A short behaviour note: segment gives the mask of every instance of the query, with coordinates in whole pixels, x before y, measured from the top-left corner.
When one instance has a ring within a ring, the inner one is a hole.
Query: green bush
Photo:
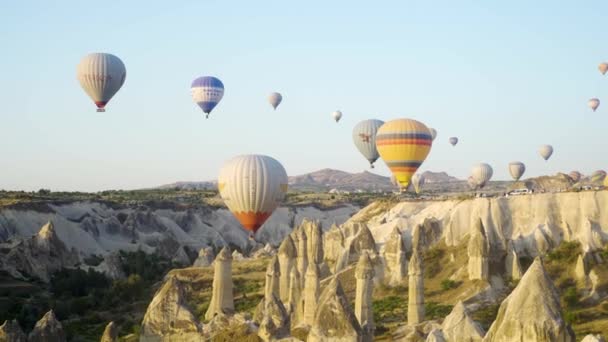
[[[425,303],[425,315],[426,319],[430,320],[443,318],[447,316],[452,311],[453,307],[452,305],[444,305],[433,302]]]
[[[479,323],[484,330],[487,331],[496,318],[500,306],[497,304],[493,304],[480,308],[472,314],[472,319]]]
[[[563,296],[563,299],[566,304],[568,308],[573,308],[579,305],[579,295],[577,290],[576,287],[568,287],[565,292]]]
[[[455,281],[448,279],[444,279],[443,281],[442,279],[441,286],[444,291],[445,291],[458,287],[459,284]]]
[[[572,263],[576,262],[578,256],[581,252],[580,243],[575,241],[563,241],[557,248],[552,251],[548,253],[547,258],[550,261],[564,263]]]

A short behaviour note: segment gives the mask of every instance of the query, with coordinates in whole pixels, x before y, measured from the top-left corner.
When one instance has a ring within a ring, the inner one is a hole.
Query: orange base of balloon
[[[264,223],[271,215],[273,213],[267,213],[261,212],[263,213],[245,212],[236,212],[232,214],[234,214],[237,219],[245,229],[250,231],[254,233],[257,232]]]

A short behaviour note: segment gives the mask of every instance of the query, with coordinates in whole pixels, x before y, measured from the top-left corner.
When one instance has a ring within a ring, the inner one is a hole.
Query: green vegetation
[[[550,261],[555,262],[559,262],[572,263],[576,262],[578,256],[581,252],[580,243],[575,241],[569,242],[564,240],[560,245],[549,253],[548,252],[547,259]]]
[[[444,250],[437,246],[429,248],[424,254],[425,270],[425,277],[433,277],[437,275],[441,271],[442,267],[441,260],[444,255]]]
[[[438,319],[442,319],[446,317],[452,311],[453,307],[452,305],[446,305],[440,304],[433,302],[426,302],[425,305],[425,318],[428,320]]]
[[[449,279],[445,279],[441,282],[441,286],[444,291],[446,291],[452,289],[453,289],[459,286],[459,283],[455,281]]]
[[[479,323],[482,328],[486,331],[489,329],[492,323],[496,318],[500,305],[498,304],[494,304],[486,306],[480,308],[476,311],[472,313],[472,319]]]

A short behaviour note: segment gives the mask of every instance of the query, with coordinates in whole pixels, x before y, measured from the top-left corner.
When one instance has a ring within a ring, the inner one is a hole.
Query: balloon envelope
[[[606,171],[600,170],[596,171],[591,175],[591,182],[596,183],[602,183],[606,177]]]
[[[575,183],[579,182],[582,176],[580,172],[576,171],[573,171],[569,173],[569,176],[573,181]]]
[[[483,188],[491,178],[493,174],[493,169],[489,164],[481,163],[474,166],[471,171],[471,175],[479,188]]]
[[[477,186],[477,182],[472,175],[467,178],[467,182],[468,186],[473,190],[476,190],[478,185]]]
[[[369,120],[366,120],[359,123],[353,128],[352,138],[355,145],[359,151],[369,162],[371,167],[373,168],[373,164],[379,157],[378,151],[376,147],[376,134],[378,130],[385,122],[374,119]]]
[[[551,156],[553,153],[553,147],[550,145],[542,145],[539,149],[539,153],[544,160],[548,160]]]
[[[596,98],[590,98],[592,99],[588,100],[588,107],[592,109],[595,112],[599,106],[600,104],[600,100]]]
[[[124,83],[126,78],[126,69],[124,63],[117,57],[111,54],[105,53],[93,53],[83,57],[77,68],[77,78],[81,86],[97,106],[99,112],[103,112],[105,107],[112,97],[117,93]]]
[[[511,162],[509,165],[509,171],[512,177],[515,181],[517,181],[521,178],[524,173],[526,169],[524,164],[521,162]]]
[[[437,131],[433,128],[429,128],[430,133],[432,138],[432,141],[434,141],[437,135]]]
[[[413,175],[411,181],[415,190],[416,194],[419,194],[421,191],[426,179],[425,178],[423,174],[421,174],[417,173]]]
[[[422,123],[418,121],[410,119],[397,119],[385,123],[378,131],[376,135],[376,145],[380,155],[399,183],[403,188],[407,188],[410,182],[412,177],[431,151],[432,139],[428,128]]]
[[[342,116],[342,112],[340,111],[334,111],[332,114],[332,118],[337,122],[339,122]]]
[[[277,92],[274,92],[270,94],[268,98],[269,103],[274,107],[272,108],[276,110],[276,109],[282,101],[282,96],[281,94]]]
[[[208,117],[211,112],[223,98],[224,92],[224,85],[218,78],[210,76],[203,76],[194,80],[191,85],[191,93],[194,101],[203,111],[206,115]]]
[[[286,172],[282,165],[272,157],[261,155],[242,155],[227,161],[220,170],[218,181],[218,188],[224,203],[245,229],[255,233],[271,215],[283,200],[287,191],[288,181]]]
[[[460,140],[456,137],[450,137],[449,139],[449,143],[453,146],[455,146],[458,142]]]
[[[598,68],[602,75],[605,75],[608,70],[608,63],[604,62],[599,64]]]

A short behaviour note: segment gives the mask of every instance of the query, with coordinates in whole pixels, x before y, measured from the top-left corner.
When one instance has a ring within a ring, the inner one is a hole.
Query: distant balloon
[[[272,108],[276,110],[276,109],[282,101],[282,99],[283,99],[281,94],[277,92],[274,92],[270,94],[268,98],[269,103],[274,107]]]
[[[432,141],[434,141],[437,135],[437,131],[433,128],[429,128],[430,134],[431,132]]]
[[[342,112],[340,111],[334,111],[332,114],[332,118],[337,122],[339,122],[342,116]]]
[[[539,149],[539,153],[544,160],[547,160],[552,156],[553,152],[553,147],[550,145],[542,145]]]
[[[378,151],[376,147],[376,134],[378,130],[385,122],[375,119],[371,119],[360,122],[353,129],[352,137],[355,145],[360,152],[369,162],[372,169],[374,167],[374,163],[379,157]]]
[[[577,171],[573,171],[569,173],[569,176],[573,181],[575,183],[579,182],[582,177],[581,173]]]
[[[449,143],[453,146],[455,146],[458,142],[460,140],[456,137],[450,137],[449,139]]]
[[[191,85],[191,93],[194,101],[203,111],[206,115],[207,119],[211,112],[221,100],[224,94],[224,85],[218,78],[210,76],[203,76],[194,80]]]
[[[604,178],[604,182],[603,184],[605,188],[608,188],[608,177],[606,177]]]
[[[599,106],[600,104],[600,100],[596,98],[590,98],[592,99],[588,100],[588,107],[592,109],[595,112]]]
[[[425,178],[423,174],[422,174],[417,173],[412,176],[411,181],[415,190],[416,194],[419,194],[421,191],[426,179]]]
[[[608,70],[608,63],[604,62],[599,64],[598,68],[602,75],[605,75]]]
[[[476,190],[478,185],[477,182],[473,176],[469,176],[467,179],[467,183],[471,190]]]
[[[397,119],[387,122],[379,128],[376,137],[376,145],[380,155],[403,189],[407,189],[412,177],[431,151],[432,139],[429,129],[423,123],[410,119]]]
[[[261,155],[240,155],[226,162],[221,169],[218,180],[218,188],[224,203],[245,229],[255,233],[271,215],[283,200],[287,191],[288,181],[286,172],[282,165],[272,157]]]
[[[511,162],[509,165],[509,171],[512,177],[515,181],[517,181],[521,178],[524,173],[526,169],[524,164],[521,162]]]
[[[126,69],[124,63],[117,57],[111,54],[105,53],[93,53],[82,58],[77,68],[77,78],[82,88],[94,102],[97,107],[97,112],[104,112],[107,104],[113,96],[117,93],[124,83],[126,78]]]
[[[607,174],[606,171],[600,170],[596,171],[591,175],[591,182],[596,183],[602,183],[606,177]]]
[[[489,164],[481,163],[474,166],[471,171],[471,175],[479,188],[483,188],[491,178],[493,174],[493,169]]]

